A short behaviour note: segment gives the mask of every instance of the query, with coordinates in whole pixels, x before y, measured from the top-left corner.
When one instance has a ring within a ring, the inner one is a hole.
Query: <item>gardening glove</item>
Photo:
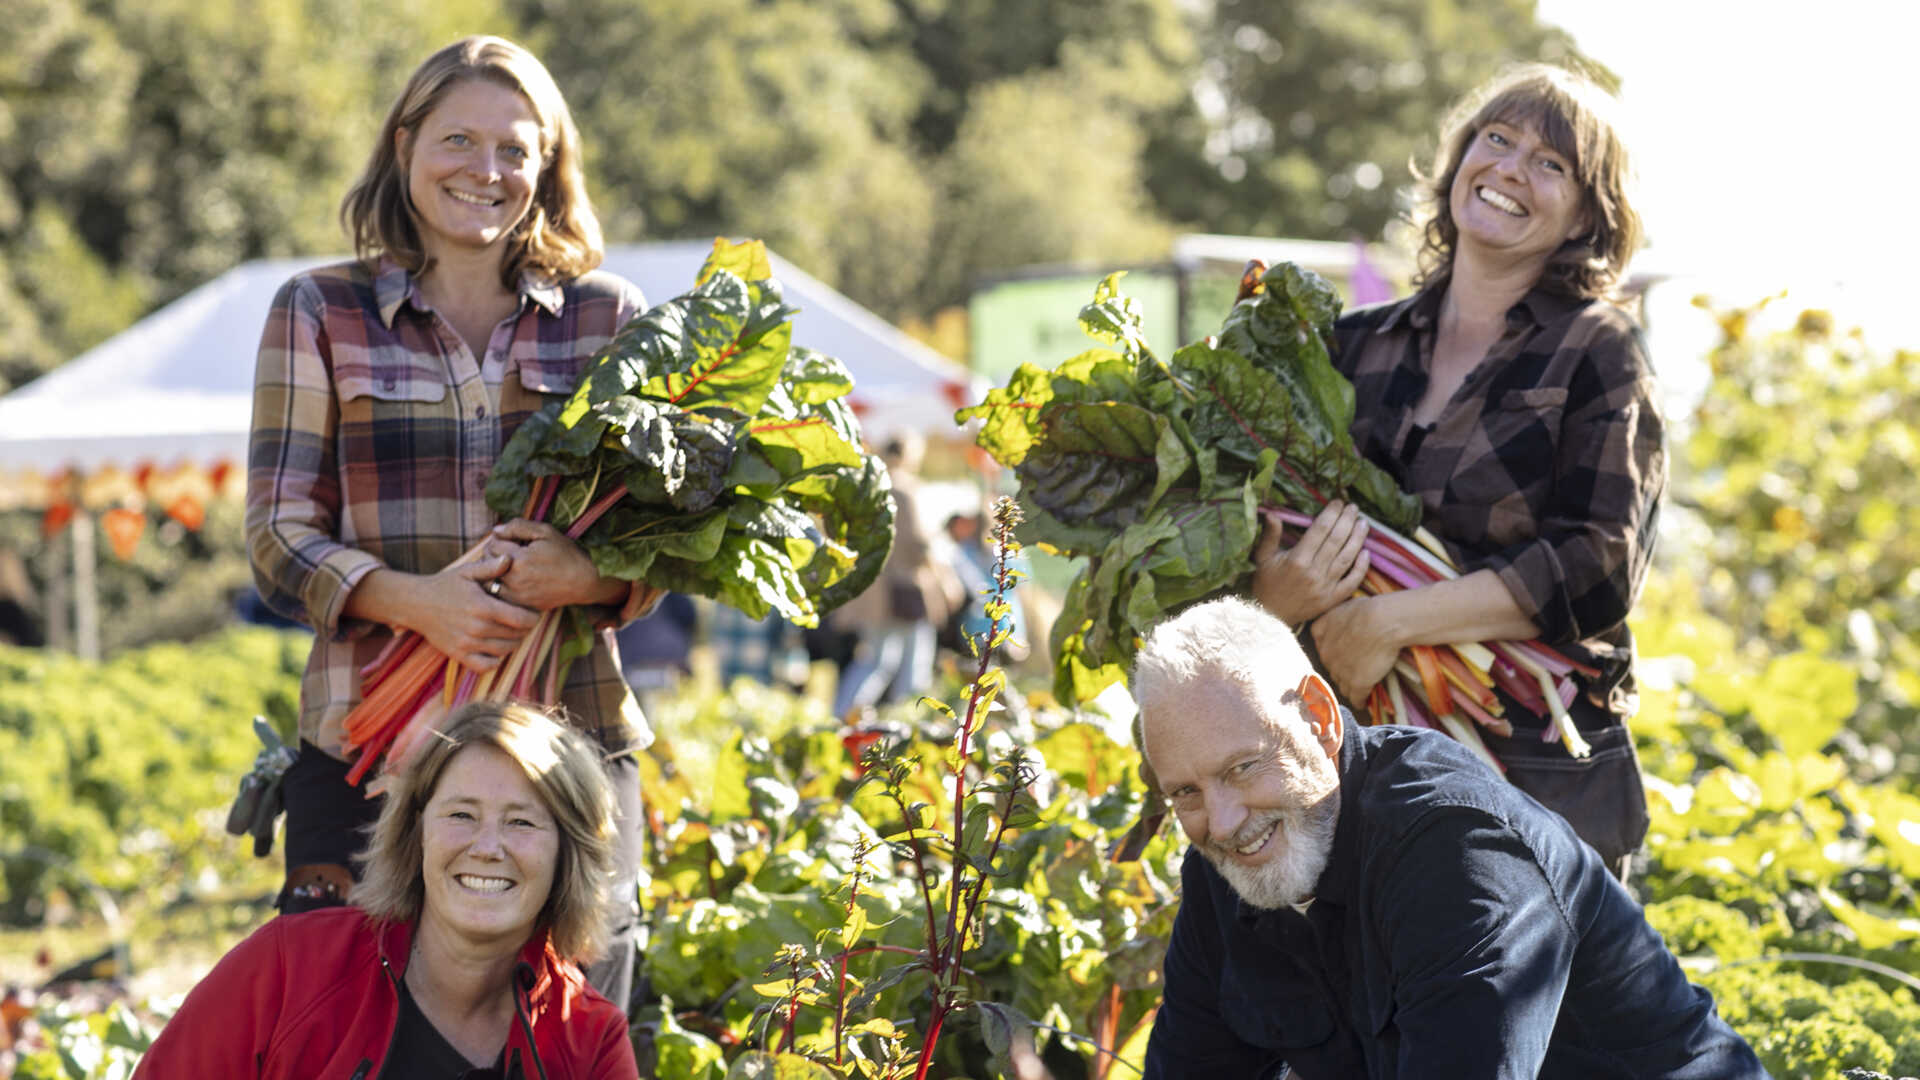
[[[238,795],[230,808],[225,829],[234,836],[252,834],[255,857],[266,857],[271,850],[277,819],[284,809],[283,776],[296,758],[296,751],[283,743],[275,731],[261,716],[253,719],[253,728],[263,747],[250,770],[240,781]]]

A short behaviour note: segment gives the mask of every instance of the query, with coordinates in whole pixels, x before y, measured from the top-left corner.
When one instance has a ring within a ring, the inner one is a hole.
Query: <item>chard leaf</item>
[[[1092,700],[1108,687],[1126,679],[1125,669],[1118,663],[1104,662],[1087,654],[1086,637],[1093,624],[1087,601],[1087,593],[1095,567],[1090,562],[1071,583],[1050,634],[1050,649],[1055,657],[1055,678],[1053,691],[1057,700],[1070,704]]]
[[[861,593],[877,579],[891,550],[895,533],[895,511],[890,480],[883,465],[875,458],[868,457],[856,468],[833,469],[814,475],[807,490],[789,489],[786,499],[813,517],[831,554],[831,562],[814,561],[801,569],[801,576],[820,611],[830,611]],[[852,565],[841,566],[850,556]]]
[[[1070,556],[1091,554],[1102,550],[1112,538],[1112,530],[1108,527],[1089,524],[1067,524],[1033,503],[1024,491],[1020,497],[1024,521],[1018,529],[1022,544],[1038,545],[1057,553]]]
[[[712,505],[725,489],[740,429],[729,420],[708,418],[657,402],[628,398],[640,404],[633,426],[620,436],[619,445],[626,455],[624,481],[634,498],[643,503],[666,504],[685,511],[701,511]]]
[[[955,422],[960,425],[976,419],[982,422],[975,442],[1003,465],[1012,466],[1020,464],[1041,437],[1041,411],[1053,398],[1053,374],[1030,363],[1023,363],[1013,373],[1006,387],[990,389],[983,403],[956,411]]]
[[[724,533],[718,550],[705,567],[667,556],[656,561],[648,579],[667,588],[665,582],[705,578],[715,597],[755,619],[764,618],[769,611],[779,611],[786,619],[802,627],[818,626],[818,613],[796,569],[784,557],[784,552],[768,542],[730,531]]]
[[[680,589],[670,583],[653,580],[648,574],[653,563],[660,555],[699,562],[715,557],[729,523],[727,511],[718,509],[691,515],[664,507],[642,506],[629,501],[618,505],[581,537],[600,574],[631,580],[648,580],[662,587]]]
[[[1374,516],[1403,532],[1419,524],[1422,509],[1417,499],[1400,491],[1392,478],[1359,455],[1349,436],[1354,412],[1353,386],[1332,366],[1329,343],[1340,306],[1339,296],[1325,280],[1290,263],[1280,263],[1263,276],[1264,291],[1252,299],[1236,305],[1217,336],[1220,347],[1246,358],[1276,379],[1289,403],[1294,429],[1315,452],[1296,457],[1292,449],[1282,447],[1283,465],[1275,481],[1289,504],[1311,513],[1331,498],[1351,494]]]
[[[843,397],[851,391],[854,384],[852,376],[846,365],[837,359],[800,346],[793,346],[786,364],[781,391],[799,406],[815,406]]]
[[[759,420],[749,427],[748,436],[756,450],[785,477],[795,477],[802,473],[828,466],[847,468],[858,467],[864,458],[861,451],[845,439],[826,416],[816,414],[790,419]]]
[[[744,281],[758,281],[772,278],[770,258],[764,244],[758,240],[734,244],[721,237],[715,239],[712,250],[696,278],[696,284],[704,283],[718,271],[727,271]]]
[[[977,418],[982,423],[975,442],[1004,465],[1017,467],[1044,436],[1044,412],[1052,402],[1138,402],[1133,363],[1108,349],[1088,350],[1049,371],[1027,362],[1014,371],[1006,387],[991,389],[981,404],[956,411],[955,422],[960,425]]]
[[[877,459],[863,452],[858,422],[846,400],[853,379],[839,360],[791,345],[791,316],[762,245],[717,243],[693,290],[637,316],[610,342],[572,394],[528,418],[504,450],[487,489],[489,504],[504,517],[520,513],[538,476],[562,477],[549,520],[565,526],[608,492],[626,491],[580,539],[601,573],[722,600],[757,618],[775,609],[802,626],[816,625],[818,611],[843,603],[875,580],[892,544],[894,511],[888,479]]]
[[[790,563],[799,568],[809,565],[819,553],[828,548],[826,538],[813,518],[800,510],[778,503],[773,503],[747,498],[734,500],[729,512],[729,525],[744,535],[782,546]]]
[[[1150,357],[1141,309],[1137,301],[1119,292],[1118,283],[1126,271],[1120,271],[1108,275],[1096,288],[1093,301],[1081,309],[1079,323],[1084,332],[1096,339],[1119,347],[1129,359],[1137,364],[1144,358]]]
[[[1160,481],[1158,455],[1168,420],[1136,405],[1112,402],[1082,404],[1055,404],[1044,412],[1044,438],[1017,468],[1023,489],[1034,503],[1066,522],[1124,526],[1138,519],[1150,506],[1152,493],[1165,487]],[[1177,463],[1184,469],[1184,453]]]
[[[791,324],[783,323],[750,340],[745,337],[699,352],[684,368],[659,374],[644,383],[642,391],[691,411],[716,404],[754,415],[760,411],[781,373],[791,338]]]

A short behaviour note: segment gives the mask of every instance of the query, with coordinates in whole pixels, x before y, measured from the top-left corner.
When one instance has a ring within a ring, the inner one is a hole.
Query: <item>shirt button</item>
[[[474,414],[476,419],[483,419],[486,415],[486,408],[483,404],[475,408]]]
[[[382,385],[383,389],[390,391],[394,390],[396,386],[396,379],[392,377],[387,377],[382,380]]]

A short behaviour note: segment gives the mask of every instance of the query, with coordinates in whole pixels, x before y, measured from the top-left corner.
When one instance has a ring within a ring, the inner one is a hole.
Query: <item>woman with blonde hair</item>
[[[1518,703],[1505,698],[1513,735],[1482,734],[1515,784],[1558,813],[1621,872],[1647,829],[1645,796],[1627,723],[1637,705],[1627,618],[1647,568],[1667,472],[1663,424],[1640,328],[1617,300],[1617,290],[1642,234],[1629,194],[1631,171],[1611,96],[1587,79],[1559,68],[1529,64],[1494,80],[1462,102],[1449,120],[1431,176],[1417,291],[1406,300],[1352,311],[1337,324],[1337,366],[1355,385],[1355,444],[1423,502],[1425,526],[1449,545],[1463,575],[1455,581],[1374,597],[1353,597],[1369,563],[1360,546],[1366,529],[1351,506],[1331,504],[1290,551],[1280,553],[1277,523],[1270,523],[1256,554],[1255,597],[1296,628],[1346,701],[1361,702],[1406,645],[1539,638],[1595,671],[1568,710],[1594,753],[1573,760]]]
[[[526,706],[483,702],[466,705],[449,716],[414,763],[394,780],[375,824],[351,907],[333,907],[274,919],[228,953],[192,991],[142,1060],[136,1076],[544,1077],[625,1078],[638,1076],[624,1012],[588,986],[574,962],[598,955],[607,941],[606,909],[615,868],[614,799],[597,752],[583,737]]]
[[[300,692],[300,755],[285,778],[287,878],[280,904],[289,913],[344,902],[363,827],[380,806],[347,784],[343,719],[361,697],[359,671],[401,631],[412,630],[472,671],[496,667],[547,609],[573,605],[609,627],[632,620],[656,598],[652,590],[600,575],[579,545],[547,525],[520,519],[497,525],[483,497],[489,470],[519,424],[554,396],[570,393],[595,355],[645,303],[634,285],[595,269],[603,255],[600,229],[584,188],[580,141],[563,98],[546,69],[525,49],[497,37],[469,37],[439,50],[415,70],[381,128],[364,172],[345,197],[340,213],[358,258],[297,275],[279,290],[258,350],[245,523],[256,582],[267,604],[317,631]],[[638,780],[629,754],[651,737],[603,634],[590,654],[573,664],[559,698],[568,722],[594,738],[609,766],[618,805],[620,878],[630,886],[639,860]],[[618,945],[594,983],[624,1005],[634,960],[630,943]],[[488,557],[463,566],[455,559],[484,540]],[[632,903],[618,909],[630,936]]]

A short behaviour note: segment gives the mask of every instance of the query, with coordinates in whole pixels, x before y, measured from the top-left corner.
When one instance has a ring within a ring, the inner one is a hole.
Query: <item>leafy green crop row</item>
[[[83,897],[97,889],[114,898],[138,891],[148,901],[163,901],[208,869],[218,874],[248,856],[223,833],[224,809],[259,747],[248,722],[261,714],[290,731],[308,639],[302,634],[253,629],[224,631],[195,646],[153,645],[95,666],[53,652],[0,647],[0,922],[17,923],[39,917],[54,894]]]
[[[1893,972],[1920,977],[1920,803],[1910,778],[1878,778],[1876,748],[1850,734],[1855,717],[1871,710],[1852,665],[1803,653],[1780,655],[1736,647],[1733,631],[1696,608],[1687,581],[1660,577],[1650,584],[1635,624],[1646,660],[1643,709],[1637,726],[1654,816],[1641,888],[1652,921],[1778,1078],[1831,1076],[1848,1067],[1920,1075],[1920,1003]],[[716,1080],[764,1046],[771,1009],[794,983],[774,962],[848,932],[848,884],[860,866],[860,954],[849,959],[848,976],[866,989],[861,1040],[914,1042],[928,1014],[925,973],[900,973],[901,952],[925,946],[921,898],[895,848],[879,842],[902,824],[902,810],[875,786],[855,790],[859,746],[815,702],[743,685],[726,695],[695,689],[667,702],[656,719],[668,738],[644,764],[652,840],[644,899],[653,929],[645,960],[654,998],[635,1016],[637,1037],[662,1074]],[[244,719],[257,711],[284,719],[291,708],[302,639],[238,630],[192,648],[155,647],[97,667],[31,652],[0,650],[0,814],[6,815],[8,910],[29,914],[53,890],[168,888],[248,857],[242,846],[218,834],[221,809],[254,750]],[[1015,834],[986,895],[984,923],[968,951],[965,993],[1034,1018],[1038,1053],[1058,1078],[1128,1074],[1095,1045],[1136,1061],[1151,1018],[1181,839],[1169,826],[1137,864],[1112,865],[1104,852],[1140,806],[1135,753],[1087,717],[1035,708],[1014,693],[984,730],[983,761],[1031,751],[1040,822]],[[922,707],[882,717],[918,766],[911,800],[948,814],[950,795],[937,781],[951,752],[949,723]],[[938,1047],[941,1068],[988,1076],[1001,1033],[983,1008]],[[791,1045],[827,1039],[830,1013],[801,1008]],[[85,1034],[67,1017],[47,1029]]]

